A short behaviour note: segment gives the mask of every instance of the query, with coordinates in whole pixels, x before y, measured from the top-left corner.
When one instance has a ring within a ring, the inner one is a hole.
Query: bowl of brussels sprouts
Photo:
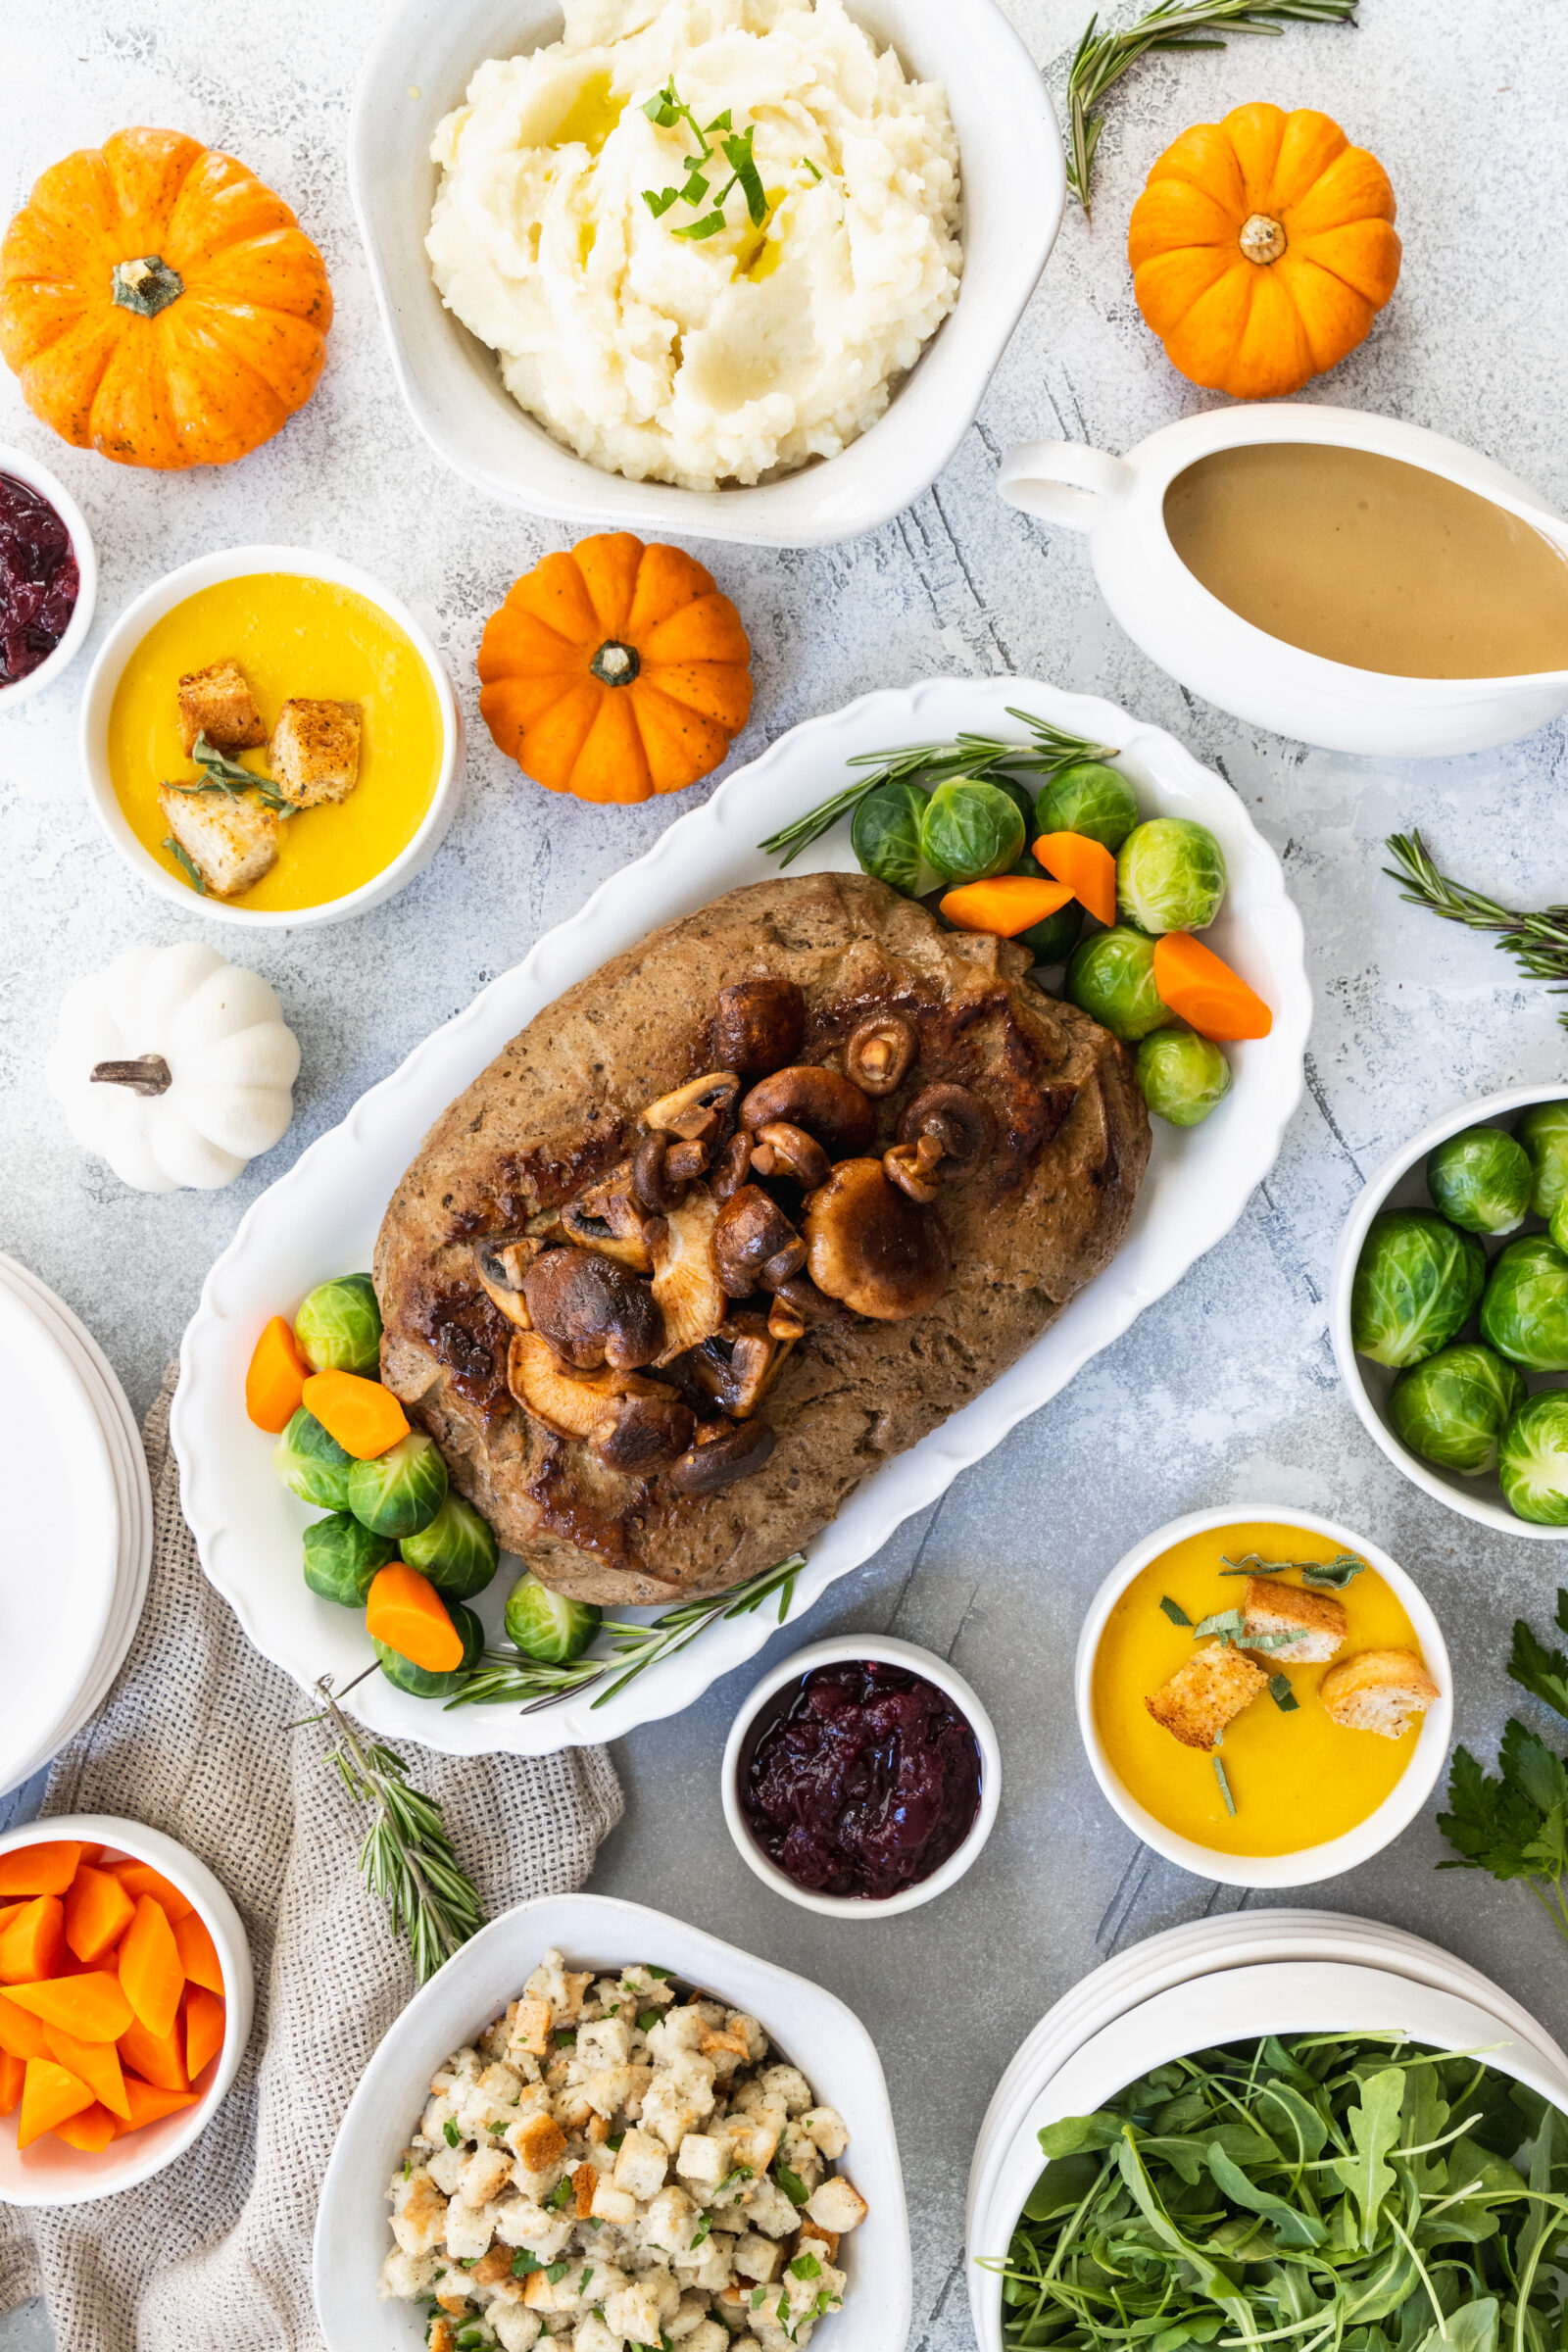
[[[1395,1154],[1370,1180],[1342,1231],[1334,1271],[1333,1336],[1338,1362],[1356,1410],[1374,1440],[1414,1484],[1467,1517],[1520,1537],[1568,1540],[1568,1097],[1560,1087],[1521,1086],[1468,1102],[1445,1114]]]

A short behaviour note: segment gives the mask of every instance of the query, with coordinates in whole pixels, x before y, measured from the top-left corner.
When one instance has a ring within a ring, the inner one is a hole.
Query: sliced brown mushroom
[[[589,1433],[590,1443],[607,1467],[628,1477],[649,1478],[674,1461],[694,1442],[695,1418],[690,1407],[672,1393],[623,1396],[604,1408]]]
[[[918,1057],[918,1034],[912,1021],[903,1013],[891,1011],[868,1016],[852,1031],[844,1050],[845,1074],[867,1095],[878,1099],[895,1092]]]
[[[710,1156],[708,1144],[674,1138],[666,1132],[655,1130],[640,1139],[632,1158],[631,1195],[637,1205],[650,1213],[662,1214],[681,1202],[689,1183],[706,1170]]]
[[[555,1436],[588,1442],[598,1421],[625,1396],[671,1396],[669,1389],[632,1374],[606,1369],[594,1375],[576,1376],[561,1362],[540,1334],[516,1332],[510,1345],[507,1371],[508,1387],[514,1398]]]
[[[764,975],[733,983],[720,992],[711,1031],[714,1052],[727,1067],[753,1079],[780,1068],[798,1052],[805,1033],[806,1004],[800,988],[790,980]]]
[[[770,1336],[778,1341],[792,1344],[804,1337],[808,1324],[805,1314],[783,1295],[793,1285],[786,1285],[772,1298],[767,1318],[767,1329]]]
[[[883,1167],[888,1178],[917,1203],[928,1204],[935,1200],[942,1181],[940,1171],[944,1156],[942,1144],[926,1134],[913,1144],[900,1144],[889,1148],[883,1154]]]
[[[830,1164],[826,1151],[801,1128],[779,1120],[759,1131],[751,1164],[756,1174],[765,1178],[784,1177],[808,1190],[813,1190],[826,1181]]]
[[[531,1329],[530,1314],[523,1296],[523,1277],[545,1248],[543,1240],[525,1238],[481,1240],[473,1250],[474,1271],[485,1293],[502,1313],[521,1330]]]
[[[653,1269],[652,1238],[645,1213],[633,1198],[633,1162],[628,1159],[583,1190],[564,1205],[560,1214],[560,1229],[564,1238],[584,1249],[604,1253],[645,1276]]]
[[[725,1291],[732,1298],[746,1298],[760,1285],[771,1287],[799,1272],[806,1262],[807,1245],[777,1203],[758,1186],[748,1183],[733,1195],[718,1211],[712,1238],[713,1262]]]
[[[719,1206],[705,1184],[696,1182],[681,1204],[657,1222],[652,1292],[664,1316],[665,1346],[657,1361],[663,1365],[719,1330],[730,1305],[712,1260],[711,1242]]]
[[[843,1322],[848,1312],[838,1300],[826,1297],[805,1273],[792,1277],[775,1288],[770,1315],[779,1308],[799,1319],[803,1325]]]
[[[570,1367],[591,1372],[604,1366],[622,1371],[634,1370],[658,1358],[664,1342],[663,1316],[650,1287],[622,1263],[593,1249],[561,1249],[545,1252],[524,1277],[524,1297],[533,1327]]]
[[[677,1494],[695,1499],[714,1494],[760,1470],[774,1449],[777,1435],[767,1422],[757,1419],[723,1424],[722,1433],[700,1442],[680,1455],[667,1474],[668,1487]]]
[[[690,1359],[695,1379],[725,1413],[736,1419],[749,1418],[776,1377],[800,1330],[785,1337],[771,1332],[770,1321],[755,1313],[742,1312],[732,1315],[715,1335],[695,1351]]]
[[[810,1277],[819,1290],[872,1320],[902,1320],[926,1311],[947,1289],[951,1268],[951,1250],[945,1227],[932,1208],[914,1202],[888,1181],[881,1160],[867,1157],[841,1161],[833,1170],[827,1184],[807,1200],[805,1222]]]
[[[838,1072],[814,1065],[796,1064],[779,1070],[753,1087],[740,1103],[740,1123],[756,1135],[764,1127],[781,1122],[802,1129],[818,1143],[832,1159],[865,1152],[875,1132],[875,1113],[866,1095]]]
[[[754,1152],[753,1138],[742,1129],[732,1136],[720,1154],[710,1179],[710,1189],[715,1199],[721,1202],[730,1198],[747,1180]]]
[[[989,1109],[969,1089],[955,1083],[939,1083],[923,1089],[913,1097],[901,1115],[898,1128],[898,1144],[916,1147],[923,1138],[936,1143],[942,1149],[936,1171],[944,1183],[971,1173],[990,1155],[995,1140],[995,1122]]]
[[[642,1120],[647,1128],[686,1140],[711,1143],[740,1091],[740,1078],[733,1070],[710,1071],[659,1099],[645,1109]]]

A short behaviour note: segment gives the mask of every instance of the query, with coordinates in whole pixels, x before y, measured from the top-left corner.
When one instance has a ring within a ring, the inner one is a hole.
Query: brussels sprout
[[[1520,1225],[1529,1206],[1534,1172],[1525,1150],[1515,1139],[1496,1128],[1476,1126],[1451,1137],[1436,1148],[1427,1160],[1426,1181],[1435,1206],[1450,1222],[1477,1234],[1501,1235],[1511,1233]]]
[[[426,1528],[403,1538],[401,1554],[407,1563],[420,1572],[448,1597],[466,1601],[489,1585],[497,1569],[499,1554],[496,1539],[488,1523],[466,1499],[449,1491],[438,1511]]]
[[[1545,1391],[1527,1398],[1514,1413],[1502,1434],[1497,1469],[1505,1499],[1516,1515],[1539,1524],[1568,1525],[1568,1391]]]
[[[424,1433],[413,1432],[376,1458],[353,1462],[348,1479],[348,1507],[363,1524],[379,1534],[400,1540],[425,1529],[437,1515],[447,1491],[448,1482],[445,1462],[433,1441]]]
[[[353,1459],[302,1404],[291,1417],[273,1448],[272,1461],[279,1478],[299,1498],[315,1506],[337,1511],[347,1508],[349,1476],[354,1467]]]
[[[344,1509],[311,1525],[304,1533],[304,1573],[306,1585],[320,1597],[349,1606],[364,1606],[374,1575],[395,1556],[397,1545],[388,1538],[376,1535]]]
[[[421,1668],[373,1637],[372,1642],[383,1675],[397,1688],[413,1695],[431,1698],[451,1696],[461,1688],[466,1673],[478,1663],[485,1646],[484,1629],[478,1617],[459,1600],[447,1600],[448,1613],[465,1645],[459,1666],[441,1673]]]
[[[970,778],[956,778],[937,786],[927,798],[920,821],[919,844],[921,855],[943,879],[962,885],[1007,871],[1017,860],[1024,847],[1025,824],[1016,800],[994,783]]]
[[[539,1661],[552,1664],[566,1664],[585,1651],[599,1628],[603,1614],[599,1607],[571,1599],[554,1591],[529,1572],[517,1580],[509,1595],[504,1618],[506,1635],[522,1653]]]
[[[1389,1398],[1389,1415],[1398,1436],[1410,1450],[1440,1465],[1470,1477],[1496,1467],[1499,1441],[1507,1421],[1525,1396],[1525,1384],[1519,1372],[1484,1344],[1463,1343],[1444,1348],[1397,1376]]]
[[[1035,823],[1035,797],[1022,781],[1004,775],[986,779],[1014,802],[1023,821],[1025,853],[1030,842],[1038,837],[1039,829]]]
[[[1146,1036],[1139,1045],[1136,1059],[1136,1075],[1149,1111],[1179,1127],[1193,1127],[1204,1120],[1226,1095],[1232,1085],[1232,1068],[1219,1046],[1187,1029],[1170,1028]]]
[[[928,797],[923,789],[907,782],[890,782],[879,786],[857,803],[852,822],[852,848],[862,870],[907,896],[920,898],[939,885],[941,878],[920,855],[920,825]]]
[[[1568,1257],[1546,1236],[1534,1235],[1509,1243],[1493,1262],[1482,1301],[1480,1319],[1483,1336],[1505,1357],[1537,1372],[1568,1371]]]
[[[1456,1336],[1480,1298],[1487,1277],[1487,1259],[1479,1242],[1426,1210],[1392,1210],[1373,1218],[1351,1285],[1351,1339],[1356,1351],[1395,1369],[1422,1362]]]
[[[1530,1205],[1536,1214],[1548,1219],[1568,1194],[1568,1101],[1530,1105],[1515,1125],[1514,1133],[1530,1159],[1535,1176]]]
[[[1076,950],[1066,969],[1065,992],[1067,1000],[1090,1014],[1121,1042],[1132,1044],[1171,1022],[1173,1015],[1158,995],[1152,975],[1153,941],[1139,931],[1118,927],[1096,934]]]
[[[378,1368],[382,1322],[369,1273],[358,1273],[320,1284],[307,1297],[295,1320],[295,1335],[302,1352],[315,1371],[337,1369],[372,1377]]]
[[[1140,824],[1125,838],[1117,857],[1118,918],[1153,935],[1204,929],[1218,913],[1226,886],[1226,870],[1218,842],[1204,826],[1186,818],[1158,818]]]
[[[1041,790],[1036,805],[1033,838],[1054,831],[1073,831],[1087,836],[1115,854],[1140,820],[1136,796],[1124,777],[1103,762],[1086,760],[1061,769]]]

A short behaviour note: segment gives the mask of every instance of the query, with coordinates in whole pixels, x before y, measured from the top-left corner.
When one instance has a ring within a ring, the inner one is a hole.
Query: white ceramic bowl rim
[[[67,527],[78,567],[78,593],[65,633],[45,660],[19,681],[0,681],[0,716],[53,682],[75,657],[90,628],[96,606],[98,572],[95,545],[80,507],[63,482],[44,464],[14,444],[0,444],[0,473],[8,473],[48,500]]]
[[[1339,1875],[1369,1860],[1403,1831],[1425,1803],[1446,1760],[1451,1730],[1453,1682],[1446,1647],[1435,1614],[1414,1580],[1381,1548],[1324,1515],[1267,1501],[1227,1506],[1187,1514],[1143,1539],[1108,1574],[1090,1604],[1079,1638],[1073,1677],[1079,1729],[1094,1774],[1109,1803],[1140,1838],[1179,1866],[1211,1881],[1251,1887],[1309,1885]],[[1424,1715],[1416,1746],[1396,1786],[1369,1816],[1334,1839],[1277,1856],[1236,1856],[1199,1844],[1171,1831],[1132,1797],[1111,1767],[1094,1720],[1093,1670],[1098,1646],[1113,1605],[1132,1581],[1159,1555],[1190,1537],[1233,1525],[1270,1523],[1296,1527],[1355,1552],[1389,1584],[1410,1620],[1441,1697]]]

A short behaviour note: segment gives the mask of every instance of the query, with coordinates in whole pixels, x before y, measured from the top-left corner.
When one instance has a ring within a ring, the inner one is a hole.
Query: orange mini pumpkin
[[[633,803],[686,787],[722,762],[751,707],[750,641],[734,607],[702,565],[680,551],[621,532],[585,538],[569,553],[553,553],[514,584],[484,629],[478,657],[481,712],[498,746],[544,787],[594,802]]]
[[[1320,112],[1256,103],[1233,110],[1220,123],[1198,124],[1182,134],[1156,162],[1130,218],[1129,252],[1138,306],[1178,370],[1194,383],[1243,399],[1281,398],[1338,363],[1362,341],[1397,280],[1401,258],[1393,189],[1380,163]]]
[[[42,173],[0,246],[0,354],[19,377],[29,408],[68,441],[121,463],[166,470],[233,461],[271,437],[311,395],[323,366],[333,305],[322,258],[286,204],[236,160],[174,131],[135,127],[114,134],[100,150],[78,150]]]

